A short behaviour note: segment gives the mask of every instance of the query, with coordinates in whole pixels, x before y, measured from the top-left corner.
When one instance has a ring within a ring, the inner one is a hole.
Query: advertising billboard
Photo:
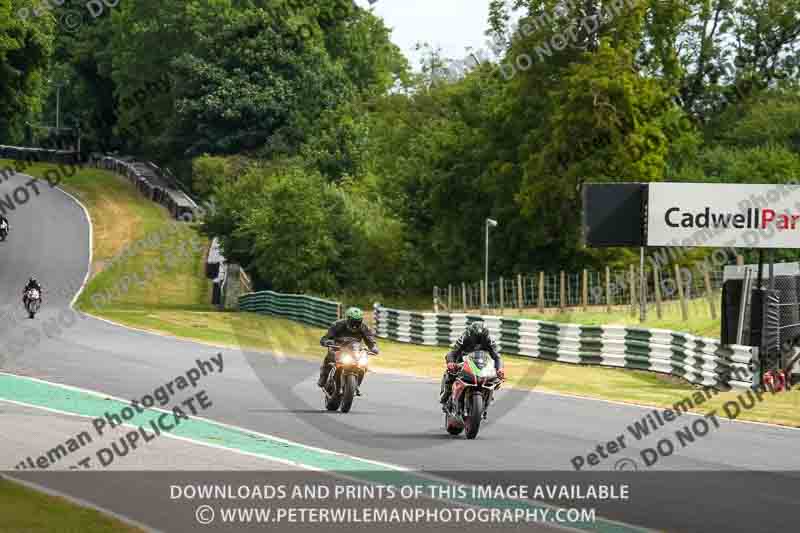
[[[650,183],[648,189],[647,224],[647,246],[769,248],[800,248],[800,184],[765,184],[671,183]]]

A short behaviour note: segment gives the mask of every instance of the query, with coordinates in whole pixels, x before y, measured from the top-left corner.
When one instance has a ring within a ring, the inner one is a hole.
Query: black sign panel
[[[647,194],[647,184],[632,183],[602,184],[589,184],[583,185],[583,233],[586,246],[594,247],[634,247],[643,246],[645,241],[644,205]]]

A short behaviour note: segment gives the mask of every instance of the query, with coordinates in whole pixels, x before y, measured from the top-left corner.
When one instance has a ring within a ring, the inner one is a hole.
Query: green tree
[[[25,121],[31,119],[41,110],[43,98],[46,91],[46,68],[53,52],[54,20],[51,13],[46,10],[38,16],[34,16],[33,9],[39,5],[38,0],[0,0],[0,138],[10,143],[21,142],[25,135]]]

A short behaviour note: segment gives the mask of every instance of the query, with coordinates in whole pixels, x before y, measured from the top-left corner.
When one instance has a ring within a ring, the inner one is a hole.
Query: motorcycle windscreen
[[[477,351],[470,355],[473,362],[478,369],[482,369],[486,367],[488,358],[486,352],[481,351]]]

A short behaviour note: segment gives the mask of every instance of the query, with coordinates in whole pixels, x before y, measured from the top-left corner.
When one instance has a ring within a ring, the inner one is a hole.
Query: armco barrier
[[[73,165],[78,163],[78,154],[72,151],[27,147],[21,147],[0,145],[0,159],[9,159],[29,162],[34,163],[43,162],[66,165]]]
[[[193,219],[198,209],[197,203],[181,188],[177,180],[153,163],[140,161],[128,156],[107,156],[99,154],[92,154],[88,164],[123,175],[133,183],[142,194],[151,200],[165,206],[176,219]],[[81,165],[80,154],[74,151],[58,150],[0,145],[0,158],[29,162],[46,162],[63,165]],[[15,173],[14,168],[0,168],[0,178],[5,180]]]
[[[277,316],[320,327],[327,328],[338,318],[340,303],[304,295],[284,294],[271,291],[261,291],[259,292],[245,294],[239,297],[239,307],[241,311],[247,311]]]
[[[377,336],[398,341],[435,346],[445,346],[453,344],[469,323],[482,320],[495,337],[501,352],[552,361],[636,369],[657,372],[681,377],[692,383],[707,386],[746,388],[752,387],[751,363],[756,349],[748,346],[722,345],[716,340],[666,330],[634,328],[621,326],[588,326],[556,323],[534,320],[460,314],[417,313],[375,306],[375,319]]]
[[[131,157],[117,157],[98,155],[92,155],[91,162],[94,166],[111,171],[124,176],[135,185],[140,192],[151,200],[165,206],[175,219],[184,219],[193,217],[198,207],[192,198],[183,191],[179,190],[177,182],[168,176],[157,166],[151,162],[139,161]]]

